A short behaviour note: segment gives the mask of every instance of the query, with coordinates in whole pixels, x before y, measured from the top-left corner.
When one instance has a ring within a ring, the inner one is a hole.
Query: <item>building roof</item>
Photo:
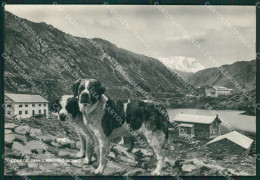
[[[237,132],[238,131],[233,131],[227,134],[222,135],[215,138],[211,141],[206,144],[206,145],[211,144],[218,141],[225,139],[227,139],[246,149],[250,148],[250,147],[253,142],[254,141],[250,138],[242,134]]]
[[[200,115],[184,114],[180,114],[176,115],[173,119],[173,121],[177,122],[192,123],[209,124],[213,123],[213,122],[216,118],[216,116],[210,116]]]
[[[234,89],[229,89],[225,87],[219,86],[212,86],[214,89],[219,90],[225,90],[230,91]]]
[[[193,127],[195,125],[193,124],[182,123],[177,126],[186,127]]]
[[[37,103],[41,102],[44,103],[48,103],[48,101],[41,96],[39,95],[23,94],[12,94],[6,93],[5,96],[6,96],[12,100],[13,102],[28,103]]]

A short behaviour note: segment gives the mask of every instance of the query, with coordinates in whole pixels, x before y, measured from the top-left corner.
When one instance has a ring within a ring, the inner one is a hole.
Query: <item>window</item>
[[[44,110],[44,114],[46,114],[46,110]]]
[[[32,107],[35,107],[35,104],[32,104]]]
[[[28,104],[26,104],[25,107],[28,107]]]
[[[45,107],[47,104],[44,104]]]
[[[19,115],[22,115],[22,111],[19,111]]]
[[[8,103],[7,107],[11,107],[13,105],[9,104]]]
[[[19,107],[23,107],[23,105],[19,105]]]
[[[41,106],[41,104],[38,105]]]
[[[28,114],[28,110],[27,111],[26,109],[25,114]]]
[[[39,110],[39,114],[41,114],[41,110]]]
[[[8,114],[11,114],[11,111],[8,111]]]

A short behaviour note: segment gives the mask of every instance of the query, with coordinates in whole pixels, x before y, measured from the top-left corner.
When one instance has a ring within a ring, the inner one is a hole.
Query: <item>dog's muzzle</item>
[[[83,93],[81,94],[80,103],[82,104],[89,103],[90,98],[88,93]]]
[[[65,121],[66,119],[66,115],[64,114],[59,114],[59,117],[60,121]]]

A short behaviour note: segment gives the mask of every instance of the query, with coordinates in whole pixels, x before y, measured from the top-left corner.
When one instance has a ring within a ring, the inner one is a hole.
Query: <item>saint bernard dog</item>
[[[78,101],[79,109],[83,116],[83,120],[93,137],[95,144],[100,148],[96,148],[97,159],[99,163],[99,165],[95,171],[95,174],[102,174],[107,164],[107,156],[110,150],[110,141],[112,138],[126,136],[132,136],[137,133],[141,134],[146,138],[149,145],[152,149],[157,158],[158,162],[156,167],[152,174],[153,175],[160,175],[164,162],[164,154],[162,148],[168,143],[168,115],[166,110],[160,111],[157,104],[136,100],[125,103],[118,101],[113,101],[104,95],[105,89],[99,81],[95,79],[78,79],[73,85],[74,96]]]
[[[84,162],[84,164],[88,164],[90,163],[93,152],[94,142],[92,136],[89,132],[88,128],[83,121],[83,117],[81,112],[79,111],[78,100],[72,95],[63,95],[63,96],[59,98],[53,103],[52,107],[53,111],[58,113],[58,117],[60,121],[67,121],[68,124],[73,127],[78,134],[80,141],[81,145],[80,150],[76,156],[76,157],[81,158],[85,157]]]

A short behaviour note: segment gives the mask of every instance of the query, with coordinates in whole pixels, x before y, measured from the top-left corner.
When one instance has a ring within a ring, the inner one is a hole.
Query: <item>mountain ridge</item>
[[[224,86],[229,88],[234,89],[234,92],[240,92],[241,88],[246,91],[251,91],[255,89],[256,87],[256,60],[252,60],[250,61],[238,61],[232,64],[223,65],[219,67],[214,67],[201,70],[195,73],[191,76],[186,79],[188,83],[192,84],[195,88],[202,86],[211,85],[220,86]]]
[[[144,98],[141,93],[137,91],[133,85],[127,81],[123,75],[119,73],[104,55],[104,52],[119,63],[128,75],[136,82],[138,86],[146,91],[154,98],[162,98],[171,96],[180,91],[185,93],[189,91],[172,73],[163,63],[158,60],[120,48],[108,41],[100,38],[96,38],[90,39],[98,46],[93,46],[89,39],[77,37],[65,33],[45,23],[36,23],[20,18],[41,38],[41,42],[46,42],[49,48],[42,48],[43,44],[33,41],[31,35],[27,31],[15,18],[13,14],[6,12],[7,16],[5,24],[5,51],[12,61],[21,67],[25,74],[31,77],[42,91],[49,95],[48,100],[50,100],[64,94],[71,94],[71,84],[77,79],[69,71],[74,72],[81,78],[94,78],[99,79],[106,88],[106,94],[111,97],[117,99],[129,99]],[[25,80],[22,75],[18,72],[6,60],[5,69],[5,90],[14,93],[30,93],[37,94],[40,93],[33,89],[32,85]],[[53,53],[57,54],[53,58]]]

